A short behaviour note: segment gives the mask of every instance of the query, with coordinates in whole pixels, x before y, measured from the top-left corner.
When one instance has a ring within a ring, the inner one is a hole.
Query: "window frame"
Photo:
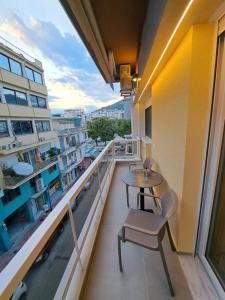
[[[9,57],[6,55],[2,53],[0,53],[0,56],[2,56],[6,58],[8,63],[8,69],[5,68],[0,66],[0,68],[2,68],[3,69],[11,72],[10,69]]]
[[[28,102],[27,95],[26,93],[21,91],[15,90],[12,89],[7,87],[3,87],[3,91],[6,103],[10,105],[12,104],[15,105],[27,106],[29,105]],[[5,90],[12,91],[14,94],[15,102],[9,103],[11,102],[7,102],[5,92]],[[18,102],[21,100],[17,100],[20,98],[17,96],[17,92],[18,93],[25,95],[26,100],[26,104],[24,103],[22,104]]]
[[[32,94],[30,96],[31,106],[34,107],[40,108],[47,109],[47,99],[44,97],[39,96]],[[33,105],[31,100],[32,98],[36,98],[36,101],[37,105]],[[44,101],[45,102],[45,106],[41,106],[39,100],[40,102],[40,99]]]
[[[6,120],[0,120],[0,124],[3,123],[7,124],[6,125],[7,133],[3,134],[0,132],[0,138],[7,137],[9,137],[9,133],[8,124]]]
[[[20,121],[16,120],[12,120],[11,122],[13,133],[13,134],[18,135],[23,135],[32,134],[34,133],[32,121],[30,120],[22,120]],[[22,123],[23,123],[26,122],[28,123],[29,122],[31,126],[30,126],[31,128],[31,132],[24,132],[22,129]],[[13,124],[17,122],[18,124],[19,122],[19,131],[20,131],[19,133],[15,133],[14,126]]]
[[[10,69],[11,72],[19,76],[23,76],[22,64],[18,61],[10,57],[8,57]],[[12,71],[11,61],[17,63],[20,67],[21,74],[19,74],[16,72]]]
[[[46,132],[50,132],[51,130],[51,125],[49,120],[35,120],[35,124],[37,132],[37,133]],[[44,123],[48,123],[49,125],[49,129],[47,130],[45,130]],[[39,131],[37,125],[38,124],[39,124],[38,126],[42,126],[40,128],[42,129]]]
[[[9,203],[13,201],[19,196],[21,196],[21,192],[20,187],[17,187],[17,188],[10,190],[5,190],[4,192],[4,196],[1,198],[3,206],[5,206],[9,204]],[[13,194],[12,193],[14,192],[13,191],[17,193]]]
[[[44,84],[43,81],[43,74],[37,71],[36,71],[29,67],[25,65],[26,77],[27,79],[32,81],[38,84],[42,85]],[[36,80],[35,78],[35,74],[36,74],[40,75],[41,81],[41,83]],[[30,73],[31,70],[32,75],[32,79],[28,77],[27,73],[27,69]]]

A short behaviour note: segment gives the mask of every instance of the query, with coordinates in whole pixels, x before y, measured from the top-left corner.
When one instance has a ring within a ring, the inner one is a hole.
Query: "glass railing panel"
[[[26,299],[38,300],[43,299],[49,300],[53,299],[61,280],[70,258],[74,249],[74,242],[72,234],[70,221],[67,213],[54,231],[49,239],[37,257],[29,271],[27,273],[23,280],[27,288],[26,295]]]
[[[27,296],[26,299],[53,299],[56,292],[59,292],[62,278],[70,275],[70,270],[74,271],[79,263],[79,255],[83,248],[88,236],[89,230],[93,230],[93,220],[95,220],[97,210],[101,208],[103,190],[108,178],[110,168],[113,162],[113,143],[111,143],[91,165],[72,187],[66,193],[61,200],[53,209],[45,215],[31,235],[20,246],[17,251],[8,263],[2,267],[2,271],[0,274],[0,281],[5,283],[0,288],[0,295],[11,295],[14,289],[14,278],[19,279],[17,274],[21,274],[19,280],[24,283],[19,285],[19,289],[23,289]],[[27,272],[27,265],[32,265]],[[78,244],[75,243],[78,238]]]
[[[135,157],[139,156],[138,155],[138,141],[133,139],[120,139],[119,141],[115,141],[115,157],[118,158],[127,159]]]

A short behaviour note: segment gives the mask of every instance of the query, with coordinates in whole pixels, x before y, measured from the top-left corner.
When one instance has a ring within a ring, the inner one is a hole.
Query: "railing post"
[[[142,157],[140,155],[140,139],[141,138],[137,137],[137,154],[138,158]]]
[[[115,141],[113,141],[112,148],[112,155],[114,161],[115,158]]]
[[[75,224],[72,211],[70,203],[67,204],[69,215],[70,221],[72,233],[74,241],[75,247],[77,254],[78,259],[81,269],[82,271],[83,269],[83,267],[80,255],[80,250],[78,246],[77,239]]]
[[[98,182],[99,186],[100,196],[101,202],[102,200],[102,191],[100,178],[99,165],[98,166],[97,170]]]

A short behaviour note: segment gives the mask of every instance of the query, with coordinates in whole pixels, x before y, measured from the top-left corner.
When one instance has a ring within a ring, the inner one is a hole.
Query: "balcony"
[[[38,228],[0,274],[1,287],[0,292],[1,299],[8,299],[15,289],[18,283],[22,280],[28,285],[28,298],[37,299],[43,298],[48,299],[80,299],[84,300],[91,299],[151,299],[171,299],[166,280],[158,252],[146,250],[132,244],[125,244],[122,249],[123,253],[124,271],[122,275],[119,271],[117,257],[117,233],[127,214],[125,187],[121,180],[121,176],[128,168],[128,161],[137,161],[137,156],[124,160],[115,157],[115,142],[111,141],[86,171],[65,195],[59,203]],[[164,243],[164,248],[175,291],[176,299],[192,299],[188,286],[181,267],[178,255],[172,252],[166,236]],[[45,245],[51,237],[58,225],[67,215],[68,219],[65,224],[64,233],[59,237],[47,262],[42,263],[47,266],[52,265],[45,270],[44,266],[31,267]],[[135,207],[137,190],[131,187],[130,194],[131,207]],[[88,205],[84,202],[89,197],[91,201]],[[80,213],[86,208],[85,217]],[[95,180],[90,181],[90,177]]]
[[[4,178],[4,188],[7,189],[14,189],[35,176],[47,169],[53,165],[57,163],[57,157],[53,157],[40,163],[36,163],[33,169],[33,173],[31,175],[27,176],[15,176],[5,175]]]

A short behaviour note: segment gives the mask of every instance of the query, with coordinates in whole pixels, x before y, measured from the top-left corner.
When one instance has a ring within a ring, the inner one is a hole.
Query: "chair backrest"
[[[154,163],[154,160],[153,159],[149,159],[147,157],[143,163],[143,168],[145,169],[149,169],[150,171]]]
[[[162,216],[168,220],[175,212],[177,208],[177,200],[174,194],[171,190],[169,190],[162,196],[161,200],[162,214]]]

